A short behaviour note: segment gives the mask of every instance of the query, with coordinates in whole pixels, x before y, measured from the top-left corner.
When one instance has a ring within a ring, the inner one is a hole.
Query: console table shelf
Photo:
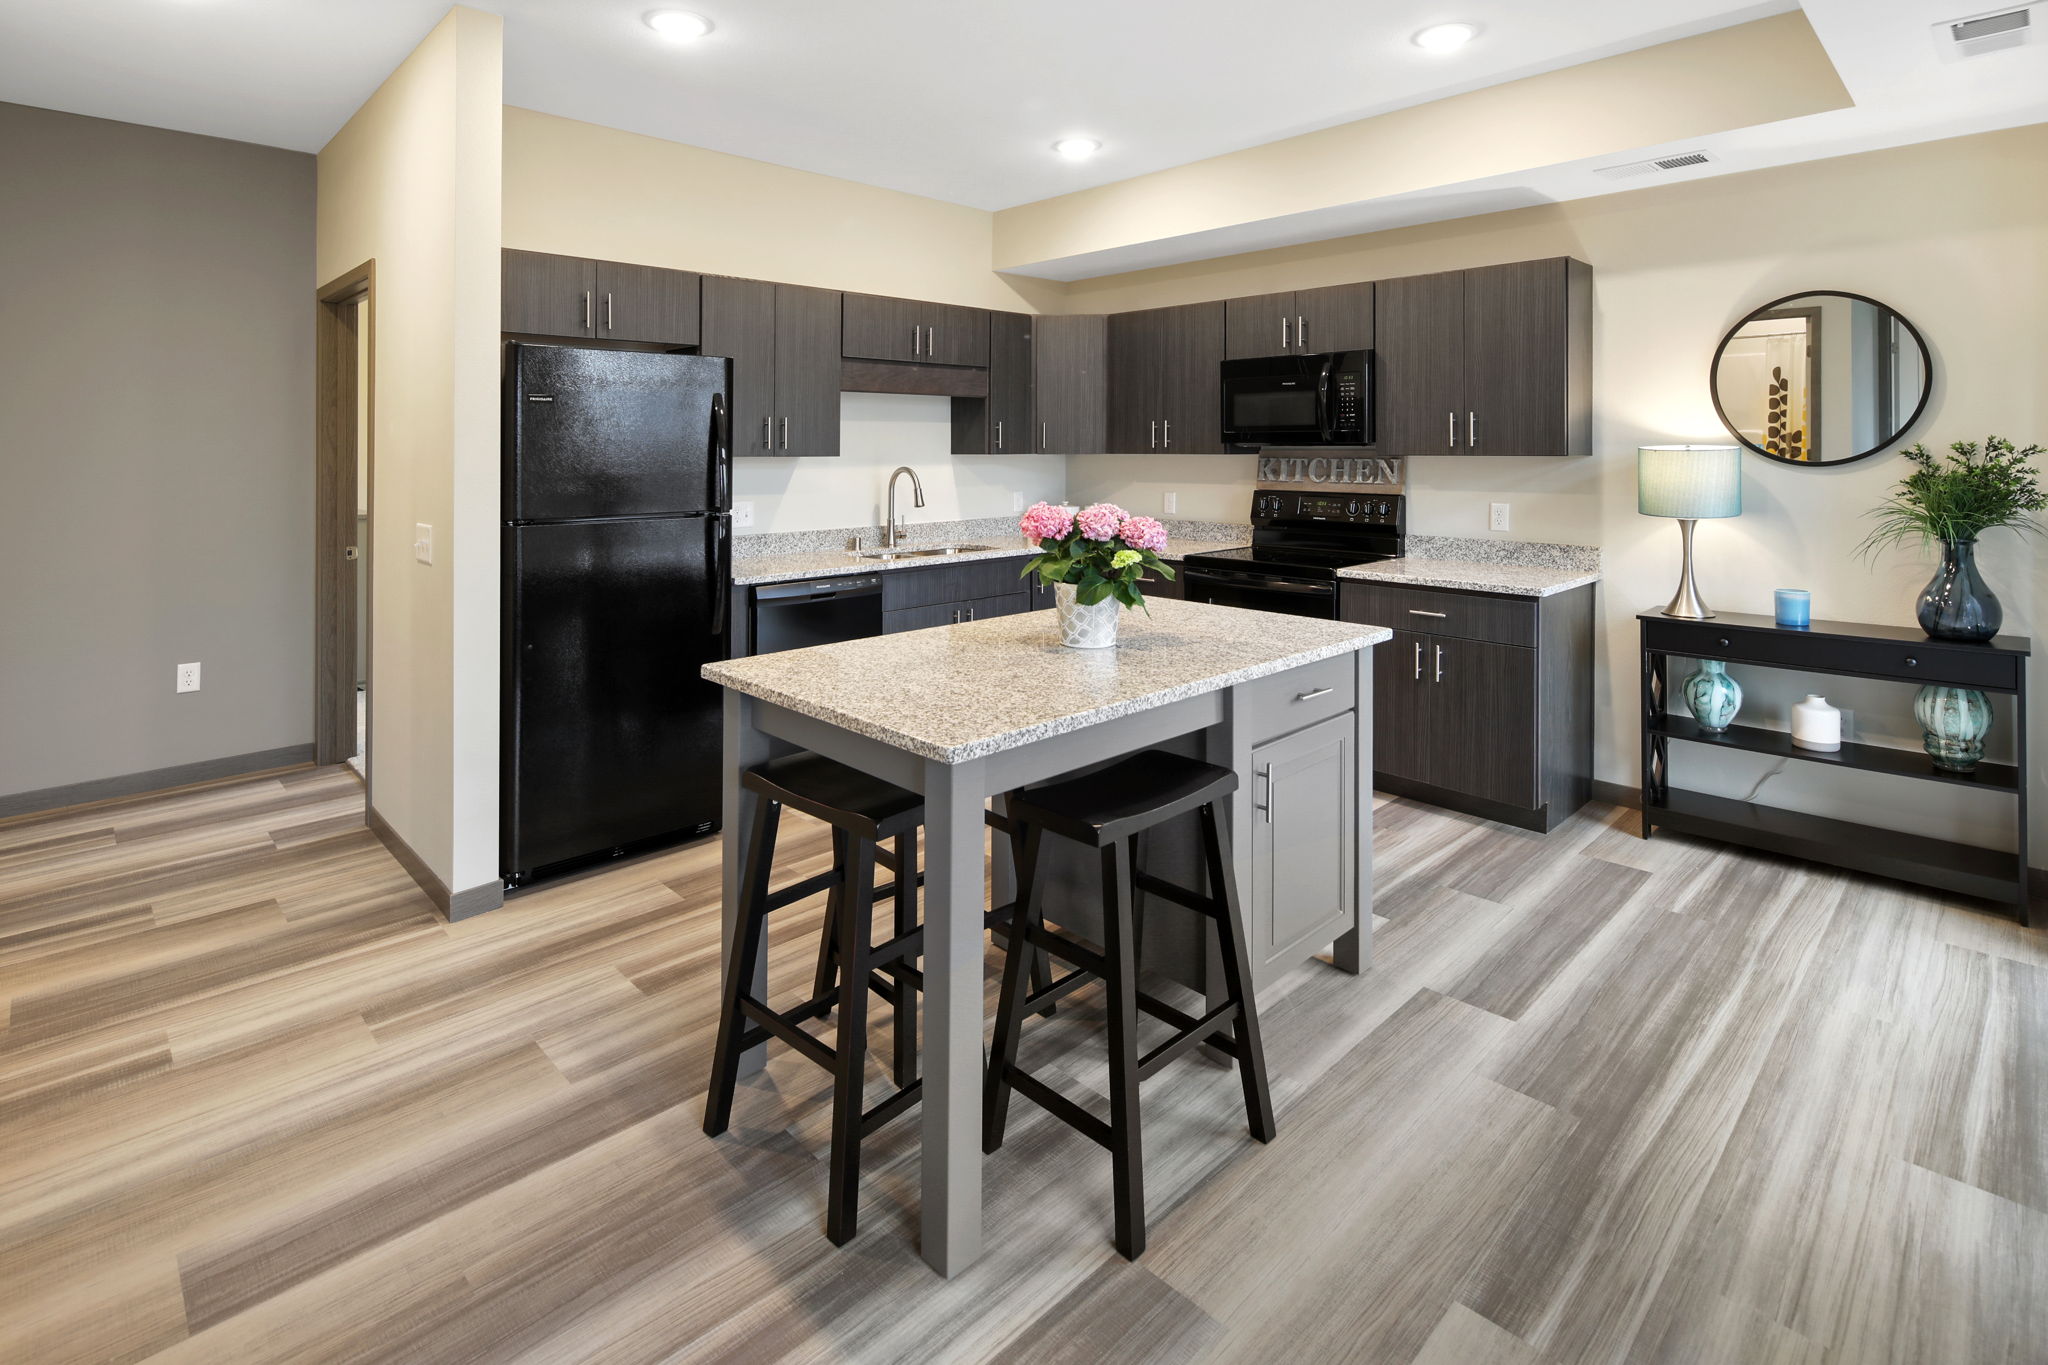
[[[1979,644],[1932,640],[1905,628],[1818,621],[1808,630],[1780,629],[1770,617],[1732,614],[1695,622],[1646,611],[1640,615],[1642,682],[1642,837],[1661,827],[2014,905],[2023,924],[2028,922],[2026,691],[2027,639],[2004,636]],[[1850,742],[1831,752],[1800,749],[1786,732],[1740,725],[1710,734],[1688,715],[1671,713],[1667,663],[1670,657],[1717,660],[1750,666],[1902,682],[1966,687],[2011,695],[2015,764],[1985,763],[1969,774],[1942,772],[1923,752]],[[1672,787],[1670,742],[1674,740],[1867,773],[1878,773],[1987,791],[2013,801],[2015,852],[1970,845]]]

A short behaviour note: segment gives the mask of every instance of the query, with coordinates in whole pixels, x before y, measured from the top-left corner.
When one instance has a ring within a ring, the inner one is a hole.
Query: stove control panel
[[[1405,499],[1403,495],[1365,491],[1349,492],[1313,492],[1262,490],[1254,494],[1252,518],[1255,523],[1268,524],[1275,522],[1319,522],[1400,528],[1405,524]]]

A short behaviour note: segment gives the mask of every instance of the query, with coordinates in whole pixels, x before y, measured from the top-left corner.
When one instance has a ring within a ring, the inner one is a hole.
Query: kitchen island
[[[730,944],[755,799],[738,778],[782,739],[923,794],[926,804],[921,1250],[942,1274],[957,1274],[980,1254],[985,805],[989,797],[1149,747],[1177,747],[1233,769],[1241,779],[1230,808],[1233,857],[1254,950],[1255,985],[1329,946],[1337,967],[1356,972],[1367,958],[1370,921],[1371,646],[1391,638],[1382,627],[1154,599],[1148,612],[1126,612],[1118,647],[1090,652],[1062,647],[1050,613],[1023,614],[709,664],[702,674],[725,689],[723,909]]]

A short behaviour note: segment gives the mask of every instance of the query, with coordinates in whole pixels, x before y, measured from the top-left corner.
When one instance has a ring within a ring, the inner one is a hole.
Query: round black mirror
[[[1877,300],[1844,292],[1822,291],[1782,297],[1752,311],[1725,334],[1714,355],[1710,379],[1715,408],[1726,428],[1750,451],[1792,464],[1838,464],[1863,458],[1895,444],[1922,414],[1931,389],[1931,358],[1921,334],[1902,315]]]

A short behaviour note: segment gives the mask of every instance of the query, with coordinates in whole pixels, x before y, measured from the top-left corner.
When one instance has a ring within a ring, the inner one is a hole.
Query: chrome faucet
[[[892,474],[888,484],[886,521],[882,542],[883,548],[895,548],[901,540],[901,526],[896,509],[896,495],[897,481],[904,475],[909,475],[913,485],[914,507],[923,508],[926,504],[920,481],[914,470],[907,466],[900,466]]]

